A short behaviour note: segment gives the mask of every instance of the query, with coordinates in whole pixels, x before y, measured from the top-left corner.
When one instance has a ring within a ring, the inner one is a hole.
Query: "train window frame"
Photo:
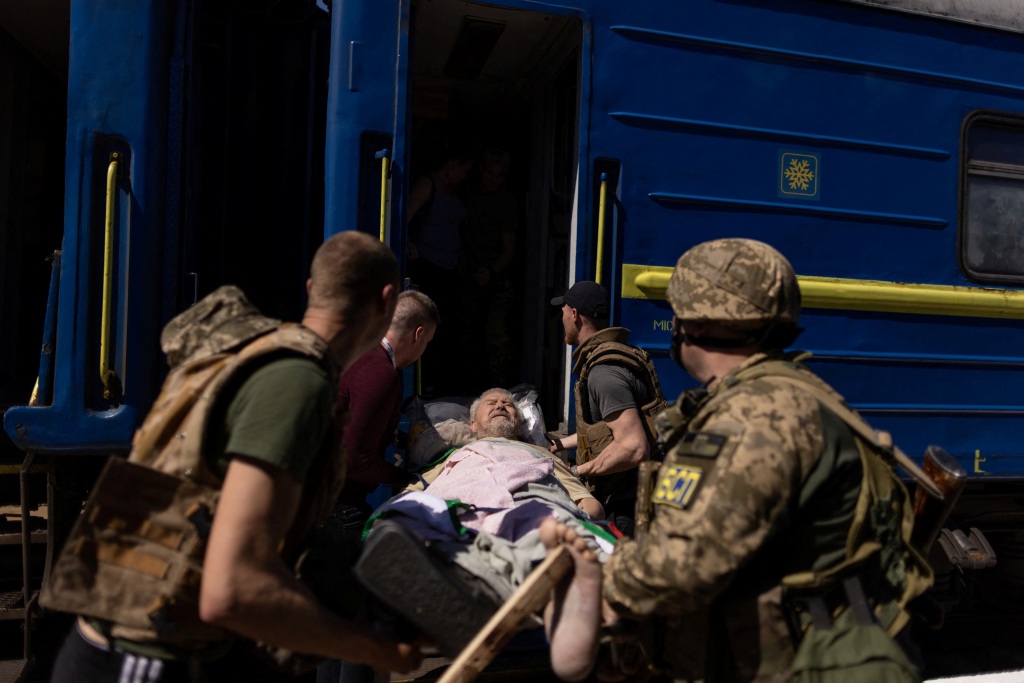
[[[977,199],[972,204],[972,188],[977,192],[979,182],[987,186],[983,189],[1009,189],[1016,206],[1024,208],[1024,116],[995,112],[975,112],[964,120],[961,139],[960,199],[958,253],[961,270],[972,281],[985,284],[1024,284],[1024,229],[1020,230],[1019,248],[1013,249],[1000,248],[1000,240],[1004,247],[1013,236],[1004,230],[986,231],[977,226],[976,215],[982,210]],[[982,134],[981,130],[990,135],[1005,135],[1007,141],[1016,141],[1020,151],[1020,158],[1012,162],[985,157],[983,153],[971,153]],[[1003,256],[997,265],[986,267],[978,257],[978,251],[985,253],[1009,253],[1010,257]]]

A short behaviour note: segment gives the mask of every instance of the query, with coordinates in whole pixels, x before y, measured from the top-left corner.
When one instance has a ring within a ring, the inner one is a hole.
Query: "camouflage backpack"
[[[782,584],[793,633],[798,645],[790,673],[794,683],[912,683],[919,680],[918,673],[895,638],[909,623],[908,603],[932,586],[933,570],[911,542],[914,521],[912,499],[895,470],[897,464],[923,479],[928,477],[894,444],[887,432],[877,432],[811,374],[801,371],[795,361],[779,360],[760,363],[735,374],[736,381],[766,377],[796,385],[844,422],[854,434],[862,466],[862,483],[846,545],[846,558],[826,570],[800,572],[784,576]],[[866,595],[864,578],[870,575],[871,595]]]

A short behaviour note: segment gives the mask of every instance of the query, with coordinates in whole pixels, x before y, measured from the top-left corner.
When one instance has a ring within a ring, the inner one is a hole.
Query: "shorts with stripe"
[[[188,661],[167,660],[128,653],[114,647],[105,647],[87,640],[82,634],[77,621],[61,648],[56,660],[50,681],[52,683],[188,683],[192,680]]]

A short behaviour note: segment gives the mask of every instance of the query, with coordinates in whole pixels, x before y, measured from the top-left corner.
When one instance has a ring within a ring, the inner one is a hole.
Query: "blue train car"
[[[640,0],[620,4],[599,0],[256,0],[252,2],[71,0],[63,237],[59,276],[52,290],[52,353],[43,353],[36,404],[5,406],[4,429],[18,449],[64,463],[81,456],[124,453],[164,374],[157,338],[164,321],[225,282],[239,283],[268,314],[293,318],[301,312],[308,259],[324,235],[355,229],[380,235],[405,262],[410,187],[454,136],[505,149],[512,159],[507,182],[520,207],[506,326],[511,355],[507,378],[537,386],[550,429],[572,426],[570,376],[559,313],[547,303],[577,279],[599,279],[613,292],[613,322],[633,329],[634,341],[652,351],[668,395],[689,385],[667,357],[671,313],[663,294],[674,260],[691,245],[714,237],[741,236],[767,241],[788,256],[801,278],[805,309],[799,346],[813,352],[812,365],[878,428],[888,429],[906,452],[919,459],[929,444],[940,444],[965,468],[972,482],[948,525],[964,532],[963,556],[944,558],[940,599],[964,613],[964,634],[973,631],[972,615],[1019,611],[1024,598],[1024,398],[1024,18],[1015,0],[789,0]],[[477,338],[456,310],[443,323]]]

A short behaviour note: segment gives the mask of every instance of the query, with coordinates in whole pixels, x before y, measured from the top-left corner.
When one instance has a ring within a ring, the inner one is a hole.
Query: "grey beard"
[[[518,434],[518,426],[510,420],[504,419],[496,419],[491,422],[488,427],[478,432],[477,435],[480,438],[503,438],[513,440],[517,438]]]

